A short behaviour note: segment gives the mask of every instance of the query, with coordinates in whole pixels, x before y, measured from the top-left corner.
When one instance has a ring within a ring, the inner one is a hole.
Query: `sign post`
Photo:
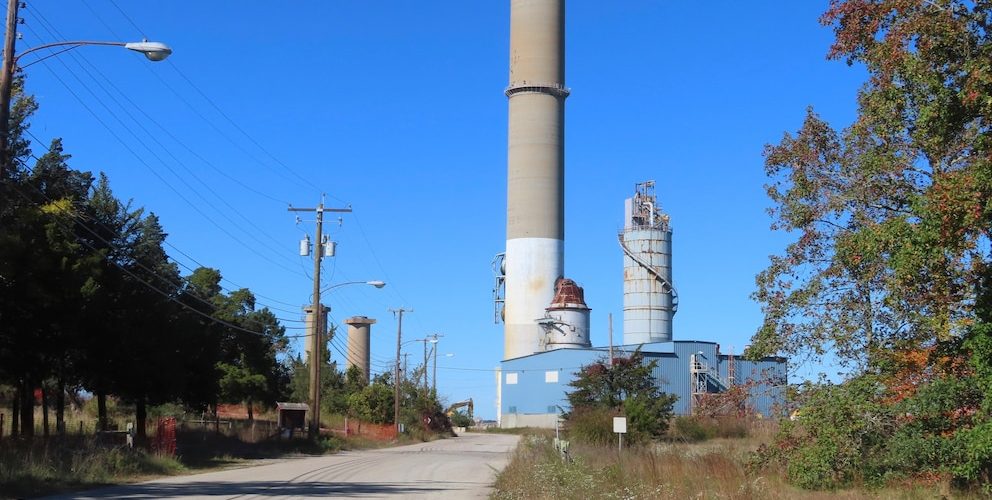
[[[627,421],[626,417],[613,417],[613,431],[618,434],[618,451],[622,451],[622,438],[623,434],[627,432]]]

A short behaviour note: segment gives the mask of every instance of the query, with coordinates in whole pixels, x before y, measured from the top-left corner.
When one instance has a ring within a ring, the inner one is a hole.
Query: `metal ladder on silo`
[[[636,255],[629,248],[623,240],[623,232],[617,235],[619,243],[624,253],[640,266],[644,268],[659,281],[662,283],[664,292],[672,294],[672,314],[674,315],[678,309],[678,296],[677,291],[672,283],[662,276],[660,272],[648,263]]]

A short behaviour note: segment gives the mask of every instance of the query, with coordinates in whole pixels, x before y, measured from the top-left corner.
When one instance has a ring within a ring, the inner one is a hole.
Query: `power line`
[[[203,312],[184,303],[174,296],[160,289],[139,276],[119,263],[104,255],[103,259],[121,270],[146,287],[173,302],[190,311],[211,321],[236,331],[250,334],[266,338],[273,339],[273,337],[260,332],[252,331],[225,321]],[[99,249],[89,242],[74,233],[74,231],[56,218],[53,221],[75,237],[78,242],[98,253]],[[30,203],[34,203],[28,195],[22,192],[20,186],[13,186],[15,191]],[[301,336],[283,336],[274,338],[293,338]],[[195,294],[190,294],[191,297],[196,297]],[[140,263],[138,265],[144,268]]]
[[[169,280],[143,264],[139,260],[134,260],[135,264],[150,274],[165,283],[177,289],[181,288],[182,283],[176,283]],[[98,240],[107,245],[108,248],[119,250],[113,243],[100,235],[85,223],[81,223],[80,227],[85,230]],[[212,309],[216,306],[195,294],[188,295]],[[55,202],[48,195],[36,187],[30,186],[49,202]],[[98,221],[94,221],[98,225],[113,235],[115,230]],[[75,232],[70,230],[71,233],[79,240],[96,251],[97,249],[81,238]],[[35,171],[19,160],[23,167],[27,169],[30,174]],[[20,193],[28,202],[34,203],[25,193]],[[263,324],[255,320],[244,318],[247,320],[261,325]],[[288,327],[282,326],[283,329],[301,329],[297,327]],[[30,155],[37,161],[41,160],[33,154]],[[109,259],[108,260],[116,265],[119,264]],[[283,319],[276,317],[277,320],[282,321]],[[20,186],[13,186],[19,190]],[[166,253],[166,258],[170,258]]]
[[[167,241],[163,241],[163,243],[193,262],[199,266],[205,268],[210,267],[201,263],[194,258],[171,243]],[[256,303],[273,310],[294,314],[300,311],[276,307],[256,300]],[[257,299],[258,297],[291,306],[296,305],[279,301],[252,291],[252,293]],[[39,144],[44,144],[44,142],[28,129],[25,129],[26,134]],[[173,256],[167,256],[177,264],[192,272],[194,269],[184,264]],[[226,278],[222,277],[222,281],[226,281],[240,288],[249,288],[238,284]],[[303,322],[303,320],[283,318],[279,318],[280,321],[293,322]],[[228,292],[233,292],[234,290],[222,286],[221,288]],[[104,225],[104,230],[113,231]],[[32,154],[31,156],[36,160],[40,159]],[[91,185],[91,190],[94,189]]]
[[[227,206],[229,210],[220,210],[207,197],[202,194],[187,181],[185,176],[179,175],[172,167],[135,133],[124,122],[63,60],[58,61],[100,105],[149,153],[187,188],[212,209],[217,212],[233,226],[238,226],[240,230],[278,256],[284,258],[281,250],[275,249],[256,237],[254,231],[242,227],[228,216],[228,212],[236,213],[250,225],[253,223],[231,205],[211,188],[159,141],[144,125],[141,120],[137,119],[80,61],[85,61],[120,95],[151,122],[170,135],[172,134],[155,120],[116,86],[85,57],[72,54],[74,60],[87,75],[140,129],[178,165],[197,181],[219,201]],[[200,215],[241,245],[246,246],[241,240],[204,212],[148,165],[144,164],[149,171]],[[42,25],[53,37],[62,36],[47,21],[42,14],[37,13]],[[253,246],[249,246],[250,250],[258,256],[275,265],[279,265],[256,250]],[[130,151],[137,156],[113,131],[110,132]],[[188,146],[175,139],[182,146],[192,152]],[[65,85],[64,81],[56,75],[60,82]],[[286,270],[293,271],[287,267],[279,266]],[[46,63],[46,69],[51,70]]]

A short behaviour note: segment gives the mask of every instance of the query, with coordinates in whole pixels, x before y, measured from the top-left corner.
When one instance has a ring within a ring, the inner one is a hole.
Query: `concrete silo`
[[[553,300],[556,280],[564,275],[564,104],[569,92],[564,83],[564,0],[511,0],[510,59],[509,85],[505,92],[508,98],[507,240],[503,266],[505,285],[502,314],[504,325],[505,359],[528,355],[541,350],[544,332],[537,320],[545,316],[545,307]]]
[[[363,316],[355,316],[344,320],[348,327],[348,339],[347,348],[346,371],[353,366],[357,366],[363,374],[366,383],[370,382],[370,331],[371,325],[376,323],[375,319],[370,318]]]
[[[655,181],[647,181],[636,185],[634,197],[625,200],[625,217],[624,228],[618,236],[624,255],[624,301],[623,340],[626,345],[656,342],[668,342],[672,340],[672,320],[678,305],[677,293],[672,283],[672,232],[669,216],[661,211],[654,193]]]

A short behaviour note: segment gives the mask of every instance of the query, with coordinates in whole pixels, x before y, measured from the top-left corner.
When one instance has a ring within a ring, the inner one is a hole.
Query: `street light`
[[[143,53],[150,61],[161,61],[171,55],[172,51],[165,43],[144,40],[137,42],[79,41],[65,41],[49,43],[28,49],[20,53],[15,53],[16,27],[18,20],[17,11],[20,6],[20,0],[8,0],[8,5],[2,67],[0,71],[0,179],[11,165],[9,137],[9,127],[10,103],[14,72],[20,58],[36,51],[57,47],[66,47],[62,50],[45,57],[51,57],[82,46],[117,46]]]
[[[321,332],[326,329],[323,324],[323,307],[320,303],[320,289],[317,281],[315,281],[314,310],[315,317],[312,322],[312,327],[310,343],[310,386],[311,420],[309,428],[309,435],[319,438],[320,426],[320,386]],[[327,291],[347,285],[358,284],[364,284],[381,289],[387,284],[382,281],[375,280],[371,281],[353,281],[340,283],[332,285],[322,291]],[[315,271],[315,276],[319,276],[319,258],[318,258]],[[322,252],[314,251],[318,256]]]
[[[423,342],[424,361],[423,362],[423,388],[426,393],[428,383],[427,382],[427,373],[428,359],[429,357],[427,349],[427,342],[434,344],[438,342],[436,334],[434,337],[427,337],[419,339],[413,339],[402,342],[401,346],[416,342]]]
[[[369,281],[351,281],[332,285],[322,290],[321,289],[321,293],[327,292],[332,289],[347,285],[358,284],[365,284],[380,289],[387,285],[384,281],[374,280]]]

